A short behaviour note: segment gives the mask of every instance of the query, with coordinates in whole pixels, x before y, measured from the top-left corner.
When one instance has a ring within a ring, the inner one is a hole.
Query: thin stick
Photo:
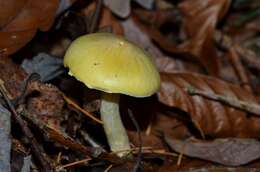
[[[150,121],[147,128],[146,128],[145,132],[146,136],[149,136],[151,133],[152,125],[152,121]]]
[[[64,99],[68,104],[73,106],[73,107],[81,112],[88,117],[100,124],[103,124],[103,122],[95,117],[89,112],[83,109],[74,102],[64,94],[62,94],[62,95]]]
[[[90,143],[90,146],[97,148],[99,148],[103,151],[101,152],[106,152],[104,148],[103,150],[103,147],[98,143],[94,140],[92,138],[86,131],[80,131],[80,133],[84,139],[89,145]]]
[[[163,150],[145,150],[144,149],[143,154],[147,154],[151,153],[165,156],[177,157],[178,155],[177,154],[172,152],[168,152],[162,149]]]
[[[113,166],[112,164],[110,165],[106,168],[104,172],[108,172]]]
[[[54,169],[51,164],[46,157],[46,155],[43,150],[41,146],[39,145],[37,141],[34,137],[26,122],[22,119],[20,115],[18,115],[14,107],[9,99],[6,94],[4,90],[5,90],[4,83],[2,82],[0,82],[0,91],[3,97],[6,102],[8,107],[12,114],[15,120],[20,126],[23,132],[30,143],[31,145],[32,150],[36,158],[38,158],[39,161],[42,166],[43,170],[43,171],[48,172],[52,171]]]
[[[59,164],[61,159],[62,154],[63,153],[59,152],[56,160],[56,163]]]
[[[92,16],[91,21],[89,28],[89,33],[94,33],[96,30],[98,25],[98,21],[100,20],[98,20],[100,15],[103,2],[103,0],[97,0],[96,8]]]
[[[61,171],[65,168],[71,167],[70,168],[74,166],[88,162],[93,159],[91,158],[87,157],[89,158],[87,158],[77,161],[63,165],[56,168],[56,171]]]
[[[153,113],[152,116],[147,127],[145,132],[146,136],[149,136],[151,132],[154,118],[155,115]]]
[[[156,154],[160,155],[169,156],[177,157],[178,155],[178,154],[170,152],[168,152],[163,149],[155,149],[151,147],[142,147],[142,154]],[[117,152],[112,152],[109,154],[115,154],[121,152],[132,152],[133,154],[137,154],[139,153],[135,151],[139,150],[139,146],[138,148],[133,148],[125,150],[115,151]]]
[[[61,132],[50,127],[38,119],[31,115],[24,109],[21,111],[21,115],[31,122],[40,129],[43,133],[46,139],[50,141],[54,141],[61,144],[62,145],[71,149],[72,150],[79,152],[84,153],[90,156],[97,157],[102,153],[102,150],[100,148],[96,148],[88,146],[84,146],[77,142],[66,134],[67,133]]]
[[[194,86],[190,86],[186,88],[186,90],[189,94],[194,95],[199,95],[205,97],[205,98],[213,100],[218,101],[236,108],[247,112],[250,113],[260,116],[260,105],[255,103],[238,100],[237,98],[228,97],[221,95],[216,94],[205,91],[199,90],[193,87]]]
[[[183,158],[183,152],[181,152],[178,157],[177,162],[177,166],[180,166]]]
[[[14,106],[16,107],[24,101],[28,87],[29,83],[32,81],[40,80],[40,75],[37,73],[31,73],[27,78],[22,84],[21,94],[13,101]]]
[[[133,172],[137,172],[140,167],[140,166],[142,159],[142,139],[140,129],[138,124],[133,115],[131,110],[129,108],[128,111],[129,116],[133,123],[135,127],[138,134],[139,144],[139,146],[137,147],[139,147],[137,160],[133,170]]]

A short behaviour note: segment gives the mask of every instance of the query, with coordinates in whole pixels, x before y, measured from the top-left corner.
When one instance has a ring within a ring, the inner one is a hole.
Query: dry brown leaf
[[[30,92],[35,91],[39,92],[39,96],[30,97],[28,100],[27,104],[27,108],[30,114],[32,114],[36,116],[36,118],[40,118],[43,121],[50,127],[54,128],[58,130],[60,129],[60,123],[62,119],[62,110],[64,105],[64,101],[62,95],[62,94],[55,86],[48,84],[44,84],[40,82],[32,82],[30,85]]]
[[[59,2],[58,0],[48,0],[44,1],[36,0],[12,0],[8,1],[4,0],[0,0],[1,11],[0,14],[0,50],[5,52],[8,55],[14,53],[31,40],[33,36],[34,36],[38,29],[42,31],[47,31],[50,27],[53,22]]]
[[[27,74],[22,68],[17,65],[14,64],[10,58],[6,56],[0,55],[0,79],[4,81],[5,87],[11,95],[12,98],[18,97],[21,93],[21,86],[22,82],[26,79],[27,75]]]
[[[99,27],[102,28],[109,26],[112,28],[112,32],[119,35],[123,35],[123,29],[120,23],[119,22],[112,14],[107,8],[104,8],[101,14],[101,18],[100,22]]]
[[[124,36],[129,40],[133,42],[141,47],[146,50],[153,55],[154,55],[154,59],[156,57],[160,58],[159,57],[163,56],[163,54],[160,50],[160,49],[155,46],[151,41],[149,37],[146,33],[142,32],[142,31],[134,21],[133,18],[130,18],[121,22],[125,33]]]
[[[156,28],[155,29],[154,25],[162,26],[161,25],[168,20],[170,20],[170,17],[174,17],[173,14],[175,13],[163,13],[163,15],[160,15],[160,11],[155,14],[151,14],[151,13],[139,10],[136,12],[138,16],[139,17],[135,16],[132,18],[133,20],[139,28],[148,34],[150,38],[156,42],[159,46],[159,47],[168,52],[173,53],[184,53],[178,49],[177,44],[173,42],[167,38]],[[148,21],[149,25],[145,25],[144,23],[147,23]]]
[[[61,93],[55,86],[42,83],[38,81],[32,81],[29,85],[27,92],[27,97],[26,102],[26,106],[29,112],[36,116],[38,118],[44,121],[49,124],[49,126],[59,129],[59,125],[61,120],[61,113],[64,103],[64,101]],[[5,87],[11,95],[12,100],[20,96],[22,89],[22,85],[24,81],[29,75],[19,66],[13,63],[11,59],[6,56],[0,56],[0,79],[4,81]],[[37,92],[37,94],[33,96],[30,95]]]
[[[220,103],[218,102],[206,99],[200,96],[191,96],[185,91],[187,87],[192,86],[197,89],[217,94],[234,98],[251,103],[257,103],[257,98],[253,95],[247,91],[238,86],[230,84],[221,80],[215,78],[197,74],[187,73],[161,73],[161,81],[162,79],[161,89],[158,95],[160,101],[165,104],[171,107],[176,107],[189,114],[194,124],[206,135],[214,137],[254,137],[259,138],[260,128],[260,119],[259,117],[247,114],[244,112],[239,110]]]
[[[184,140],[172,139],[166,136],[165,139],[169,146],[174,150],[180,153],[182,153],[188,156],[194,157],[219,163],[224,165],[233,166],[237,166],[246,164],[256,159],[260,158],[260,142],[254,139],[243,139],[235,138],[221,139],[217,139],[213,141],[190,140]]]
[[[205,43],[205,45],[213,47],[214,52],[206,47],[201,47],[200,44],[194,43],[198,40],[194,40],[193,44],[190,44],[193,39],[192,37],[189,37],[188,41],[179,44],[176,42],[185,40],[183,34],[179,31],[180,14],[174,10],[159,10],[154,12],[150,12],[142,10],[135,10],[136,16],[133,18],[135,22],[142,30],[148,34],[151,39],[157,43],[160,48],[167,52],[179,57],[180,58],[190,62],[194,64],[201,69],[199,71],[205,70],[213,74],[217,75],[218,71],[218,67],[215,62],[210,65],[205,65],[205,59],[200,58],[203,55],[208,56],[200,53],[208,52],[216,55],[214,43],[210,37],[210,42]],[[166,24],[168,30],[172,30],[171,35],[169,36],[163,34],[160,30],[160,28],[165,27]],[[201,48],[199,53],[194,52],[192,47],[189,45],[194,45],[195,49]],[[173,37],[179,41],[173,41],[168,37]],[[169,27],[167,23],[172,23]],[[206,35],[204,33],[202,40]],[[197,48],[196,45],[200,45]],[[191,36],[196,36],[195,34]],[[204,46],[204,41],[203,44]]]
[[[135,43],[141,47],[146,50],[152,55],[157,67],[159,71],[164,72],[168,72],[170,73],[176,71],[197,71],[195,72],[201,71],[199,67],[195,64],[193,62],[185,61],[179,59],[173,58],[164,54],[152,41],[153,37],[148,37],[153,35],[152,34],[146,30],[145,31],[140,28],[138,23],[136,23],[134,17],[132,17],[120,23],[122,24],[124,31],[124,36],[129,40]],[[164,40],[160,41],[165,43],[165,41]],[[151,27],[149,30],[152,31]]]
[[[143,132],[141,132],[142,142],[142,146],[145,147],[152,147],[154,149],[164,149],[164,145],[162,140],[158,137],[155,136],[157,135],[147,135]],[[138,133],[132,131],[128,131],[128,134],[129,138],[133,144],[137,147],[140,145],[140,141],[139,138]]]
[[[218,75],[219,73],[218,65],[219,63],[217,56],[213,38],[214,33],[216,26],[219,21],[226,13],[229,8],[231,1],[229,0],[187,0],[179,4],[179,8],[184,16],[184,28],[185,32],[189,38],[182,46],[184,49],[188,49],[193,55],[195,55],[209,72],[214,75]]]
[[[182,159],[181,164],[180,166],[170,162],[162,166],[161,167],[158,172],[162,172],[169,171],[173,172],[177,171],[184,172],[257,172],[258,170],[258,168],[250,167],[234,167],[219,165],[213,164],[208,161],[195,159],[193,157],[192,161],[191,159],[185,160],[187,159]]]
[[[123,35],[123,29],[119,21],[114,17],[109,9],[105,7],[103,7],[100,16],[98,28],[101,29],[107,27],[111,27],[113,33],[120,35]],[[94,2],[82,10],[82,12],[87,18],[87,16],[91,16],[91,13],[95,10],[96,6],[96,3]]]

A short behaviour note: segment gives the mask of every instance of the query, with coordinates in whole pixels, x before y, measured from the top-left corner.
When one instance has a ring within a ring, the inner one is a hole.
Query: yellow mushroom
[[[119,102],[119,94],[123,94],[136,97],[146,97],[152,95],[159,89],[160,83],[160,76],[153,62],[148,53],[122,37],[107,33],[95,33],[79,37],[79,38],[72,42],[65,54],[64,61],[64,66],[69,68],[69,74],[73,76],[77,79],[82,82],[88,87],[102,91],[101,102],[101,117],[104,124],[104,128],[111,151],[117,151],[126,150],[130,148],[128,137],[120,118],[118,102]],[[118,153],[118,156],[123,156],[127,153]]]

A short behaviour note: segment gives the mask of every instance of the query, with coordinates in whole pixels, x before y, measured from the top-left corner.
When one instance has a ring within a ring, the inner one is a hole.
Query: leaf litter
[[[0,167],[5,171],[32,171],[59,171],[63,170],[74,171],[132,171],[136,169],[148,171],[255,171],[260,168],[259,153],[260,120],[259,115],[260,72],[259,53],[259,4],[257,0],[251,0],[246,3],[240,0],[198,0],[170,1],[166,0],[122,1],[99,0],[86,2],[78,0],[58,1],[8,1],[0,0],[0,79],[4,82],[1,86],[1,107],[4,111],[0,117],[0,121],[7,121],[6,125],[0,125],[0,135],[2,139],[0,150]],[[161,87],[157,94],[149,98],[138,99],[123,96],[120,110],[127,115],[130,109],[140,129],[138,133],[129,115],[122,116],[132,145],[133,158],[123,159],[110,152],[103,129],[101,124],[83,114],[87,114],[93,119],[99,120],[100,96],[98,92],[87,88],[81,83],[69,76],[62,64],[64,53],[71,42],[78,37],[93,32],[109,32],[124,36],[150,53],[161,75]],[[41,75],[41,80],[32,80],[35,72]],[[11,114],[13,121],[9,120]],[[142,144],[141,154],[139,151]]]

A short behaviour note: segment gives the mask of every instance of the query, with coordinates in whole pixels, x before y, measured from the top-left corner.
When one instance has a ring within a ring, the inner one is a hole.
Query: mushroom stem
[[[125,150],[129,150],[130,148],[129,140],[125,129],[122,123],[119,110],[119,101],[120,95],[118,94],[113,94],[102,92],[101,104],[101,108],[100,113],[101,111],[101,117],[106,135],[111,151],[114,152]],[[117,153],[118,157],[122,157],[129,153],[127,152],[121,152]]]

